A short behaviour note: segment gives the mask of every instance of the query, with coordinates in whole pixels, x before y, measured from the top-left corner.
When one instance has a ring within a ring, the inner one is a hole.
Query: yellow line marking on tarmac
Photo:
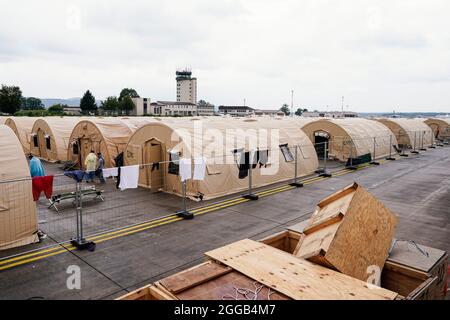
[[[146,222],[137,225],[114,231],[98,235],[93,237],[89,237],[87,240],[99,243],[140,232],[153,228],[183,220],[183,218],[177,217],[175,213],[174,215]],[[0,260],[0,271],[21,265],[50,257],[69,251],[75,250],[77,248],[72,245],[64,245],[51,248],[45,249],[31,253],[3,260]],[[250,200],[243,198],[236,198],[213,204],[191,210],[190,211],[196,216],[215,211],[250,201]],[[286,185],[255,193],[259,196],[264,197],[275,194],[294,189],[297,187]],[[329,179],[328,177],[315,177],[300,181],[305,185],[313,184],[312,183]],[[343,169],[333,173],[332,177],[339,176],[352,172],[354,170]],[[357,170],[363,169],[371,166],[368,164],[358,166]],[[379,162],[384,164],[386,161]]]

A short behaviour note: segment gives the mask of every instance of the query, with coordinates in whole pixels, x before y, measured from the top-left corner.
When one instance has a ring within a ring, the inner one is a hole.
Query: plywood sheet
[[[317,300],[326,299],[355,299],[378,300],[382,299],[391,300],[396,298],[397,293],[380,288],[368,288],[367,284],[361,281],[303,260],[264,244],[247,239],[232,244],[206,253],[208,257],[221,262],[265,285],[294,299],[300,300],[309,299]]]

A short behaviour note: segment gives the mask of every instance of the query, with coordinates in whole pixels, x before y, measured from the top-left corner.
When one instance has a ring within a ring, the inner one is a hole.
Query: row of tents
[[[198,117],[190,118],[110,117],[101,118],[65,117],[33,118],[29,117],[9,117],[0,120],[12,129],[19,139],[25,154],[30,153],[47,161],[54,162],[70,161],[82,168],[85,158],[91,150],[103,153],[107,167],[116,166],[116,156],[123,153],[123,165],[141,165],[139,186],[178,194],[182,193],[179,177],[170,170],[171,162],[179,158],[191,158],[203,156],[207,158],[206,177],[203,181],[189,181],[187,190],[190,197],[201,196],[204,200],[240,191],[248,186],[248,182],[240,177],[241,167],[236,159],[250,150],[255,150],[256,156],[269,156],[270,162],[253,171],[253,185],[258,187],[285,180],[293,177],[294,163],[289,158],[297,151],[299,162],[297,176],[307,175],[317,170],[326,146],[327,158],[343,162],[364,157],[369,160],[388,156],[401,149],[416,149],[430,147],[438,139],[450,136],[450,119],[407,119],[395,118],[370,120],[361,118],[343,119],[303,118],[298,117],[270,118],[261,117],[241,118]]]
[[[37,229],[36,208],[31,195],[31,182],[25,154],[33,154],[48,161],[57,162],[72,161],[82,167],[84,159],[91,150],[104,153],[107,168],[115,166],[115,158],[122,153],[124,165],[140,165],[139,186],[181,195],[182,190],[177,159],[205,157],[207,161],[204,180],[188,180],[186,187],[187,197],[209,199],[239,192],[248,188],[248,180],[245,174],[247,161],[238,161],[249,156],[248,152],[252,150],[257,158],[252,167],[252,183],[255,188],[291,179],[296,171],[298,177],[314,173],[319,167],[319,162],[327,145],[327,157],[342,161],[367,155],[371,158],[381,158],[400,148],[426,148],[434,144],[436,138],[448,138],[450,134],[450,119],[388,119],[372,120],[359,118],[351,119],[295,118],[220,118],[216,117],[168,118],[132,117],[128,118],[58,117],[32,118],[28,117],[2,117],[0,124],[0,250],[35,242]],[[296,155],[298,160],[298,167],[293,159]]]

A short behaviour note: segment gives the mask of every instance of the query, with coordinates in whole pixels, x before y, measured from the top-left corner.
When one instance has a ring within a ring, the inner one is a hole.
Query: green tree
[[[118,97],[112,96],[108,97],[103,101],[101,103],[101,109],[106,113],[109,115],[118,113],[119,107],[119,102],[117,98]]]
[[[298,108],[296,112],[295,111],[295,115],[300,116],[305,112],[308,112],[308,109],[305,108],[301,109],[303,108]]]
[[[140,97],[136,91],[135,89],[131,88],[125,88],[121,90],[118,100],[120,103],[123,99],[123,98],[127,96],[131,98],[138,98]]]
[[[215,107],[213,104],[212,104],[204,100],[199,100],[197,104],[198,108],[204,108],[202,109],[211,108],[213,112]]]
[[[50,106],[48,109],[48,113],[51,115],[64,115],[64,108],[68,106],[64,104],[57,104]]]
[[[281,108],[280,107],[280,111],[284,113],[286,116],[290,115],[290,111],[289,106],[288,104],[283,104]]]
[[[22,92],[18,86],[10,86],[2,85],[0,91],[0,112],[9,114],[13,114],[20,109],[22,101]]]
[[[39,98],[31,97],[25,98],[27,97],[23,97],[22,100],[21,105],[21,109],[24,110],[44,110],[45,108],[44,104],[42,102]]]
[[[133,110],[135,106],[131,98],[132,97],[126,96],[120,101],[119,106],[119,108],[121,112],[125,112],[126,115],[129,115],[131,110]]]
[[[83,96],[80,102],[80,107],[82,114],[89,115],[93,115],[97,113],[98,109],[97,104],[96,106],[95,98],[89,90],[87,90]]]

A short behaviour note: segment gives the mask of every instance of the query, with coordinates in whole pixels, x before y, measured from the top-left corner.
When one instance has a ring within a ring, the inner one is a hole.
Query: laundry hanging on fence
[[[139,171],[139,165],[135,165],[133,166],[128,166],[120,167],[120,180],[119,187],[122,191],[128,189],[134,189],[138,187]]]
[[[268,164],[269,152],[268,150],[260,150],[258,151],[259,157],[260,169],[262,166],[267,167]]]
[[[194,158],[194,169],[193,180],[204,180],[206,169],[206,158],[204,157],[198,157]]]
[[[70,171],[64,172],[64,175],[73,179],[78,182],[82,182],[85,174],[85,172],[81,170],[77,170],[73,171]]]
[[[179,174],[182,182],[192,178],[192,162],[190,158],[184,158],[179,160]]]
[[[53,182],[54,176],[44,176],[42,177],[36,177],[32,178],[32,189],[33,197],[34,201],[38,201],[42,192],[44,192],[47,199],[49,199],[52,197],[53,189]]]
[[[103,177],[106,178],[113,177],[117,177],[118,175],[118,168],[116,167],[112,167],[114,168],[106,168],[102,170],[103,174]]]
[[[241,158],[239,164],[239,179],[244,179],[248,176],[248,172],[250,168],[250,153],[248,152],[244,152],[246,153],[241,153]]]

